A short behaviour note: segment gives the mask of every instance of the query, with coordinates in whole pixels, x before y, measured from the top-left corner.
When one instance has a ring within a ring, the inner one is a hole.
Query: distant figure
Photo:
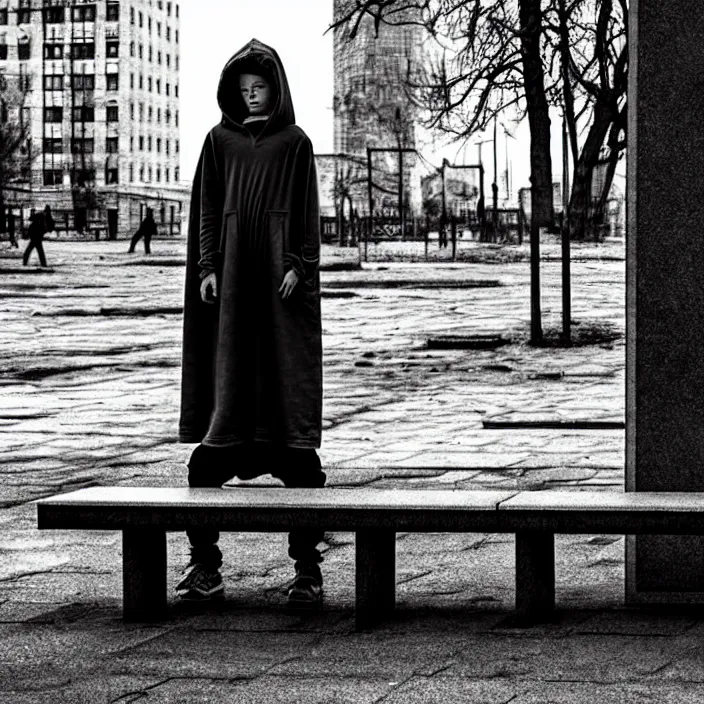
[[[141,238],[144,237],[145,254],[150,254],[150,245],[151,237],[157,233],[157,227],[154,220],[152,208],[147,208],[147,213],[136,232],[132,237],[128,253],[134,253],[136,245]]]
[[[29,258],[33,249],[36,249],[40,262],[41,267],[47,267],[47,263],[43,247],[43,240],[45,233],[55,230],[55,224],[51,212],[50,207],[47,205],[42,213],[32,213],[30,217],[30,224],[28,230],[28,234],[30,241],[23,255],[23,265],[28,265]]]
[[[9,212],[7,216],[7,226],[9,237],[10,244],[15,248],[19,247],[15,233],[15,216],[13,212]]]

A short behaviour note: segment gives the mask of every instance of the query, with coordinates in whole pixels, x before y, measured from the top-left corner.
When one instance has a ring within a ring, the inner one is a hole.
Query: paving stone
[[[523,682],[510,682],[499,680],[479,680],[455,677],[416,677],[411,678],[388,694],[383,701],[389,704],[444,704],[455,701],[465,701],[474,704],[504,704],[515,701],[515,697],[528,689],[529,685]]]
[[[534,685],[526,692],[512,700],[512,704],[584,704],[595,702],[602,704],[642,704],[646,702],[656,702],[660,704],[693,704],[704,701],[704,685],[692,684],[672,685],[664,683],[644,684],[637,683],[601,685],[590,681],[580,683],[568,682],[555,683],[551,682]]]

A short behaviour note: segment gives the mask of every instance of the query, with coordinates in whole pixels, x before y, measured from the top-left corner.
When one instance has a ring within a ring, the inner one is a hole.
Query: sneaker
[[[319,608],[322,604],[323,589],[322,586],[322,575],[318,565],[304,565],[296,562],[296,575],[290,584],[287,589],[288,603],[289,607],[294,608]]]
[[[176,595],[183,600],[194,601],[203,601],[216,599],[222,597],[224,593],[224,589],[220,572],[216,569],[210,570],[200,563],[190,563],[183,571],[181,579],[178,583],[175,588]]]

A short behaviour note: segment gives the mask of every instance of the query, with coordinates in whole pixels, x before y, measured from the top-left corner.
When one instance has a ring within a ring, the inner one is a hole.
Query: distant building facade
[[[333,41],[334,61],[334,143],[336,178],[336,201],[339,207],[345,203],[361,215],[368,213],[367,170],[367,147],[391,149],[416,149],[417,111],[404,86],[409,77],[412,81],[422,62],[420,26],[410,24],[391,25],[380,23],[377,37],[372,17],[366,16],[360,24],[357,35],[350,42],[348,26],[335,29]],[[373,182],[390,192],[373,189],[373,209],[398,212],[399,170],[399,153],[394,151],[372,154]],[[419,212],[421,203],[420,176],[415,155],[407,153],[403,155],[403,175],[404,207],[409,212]],[[341,17],[350,0],[334,0],[334,21]],[[394,15],[396,23],[412,17],[412,9]]]
[[[114,237],[130,234],[151,206],[160,232],[178,234],[188,195],[180,180],[179,101],[179,3],[155,0],[0,0],[0,72],[22,97],[3,117],[25,126],[27,138],[20,157],[25,161],[19,175],[5,192],[6,205],[23,213],[50,204],[59,227],[66,225],[71,229],[100,229]]]

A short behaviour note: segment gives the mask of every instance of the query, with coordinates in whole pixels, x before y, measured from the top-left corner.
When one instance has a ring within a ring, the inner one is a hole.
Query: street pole
[[[541,310],[540,297],[540,259],[539,236],[539,229],[537,213],[537,198],[534,178],[531,174],[531,211],[530,234],[530,250],[531,288],[531,340],[532,344],[539,344],[542,340]]]
[[[493,233],[494,241],[496,241],[498,233],[498,194],[497,171],[497,118],[495,115],[493,139],[494,159],[494,173],[492,186],[493,202]]]
[[[373,224],[373,214],[372,209],[373,205],[372,198],[372,177],[371,154],[371,148],[367,146],[367,164],[368,186],[368,199],[369,215],[368,226],[365,232],[364,261],[368,262],[368,242],[371,232]]]
[[[403,151],[399,143],[399,195],[398,202],[400,231],[401,241],[405,241],[404,217],[403,206]]]
[[[565,341],[569,343],[571,339],[571,286],[570,263],[570,234],[569,211],[568,205],[569,201],[569,164],[568,137],[566,119],[563,114],[562,129],[563,173],[563,224],[561,236],[562,250],[562,319],[563,328],[562,336]]]
[[[445,170],[447,163],[447,159],[443,158],[441,170],[442,188],[442,213],[440,229],[438,234],[439,248],[442,247],[445,241],[446,223],[447,214],[446,211],[446,189]]]

